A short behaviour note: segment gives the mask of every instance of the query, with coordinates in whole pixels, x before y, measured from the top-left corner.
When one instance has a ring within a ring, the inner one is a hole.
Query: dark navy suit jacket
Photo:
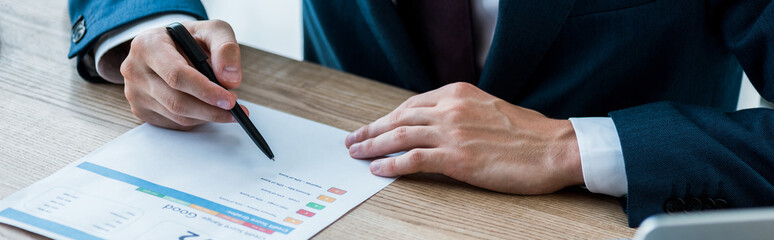
[[[501,0],[493,43],[484,67],[477,82],[478,87],[511,103],[536,110],[554,118],[594,116],[611,116],[615,124],[622,144],[629,193],[622,201],[631,226],[637,226],[647,216],[660,212],[735,207],[774,205],[774,110],[762,109],[735,111],[743,68],[763,98],[774,101],[774,3],[768,0]],[[305,0],[303,4],[304,52],[306,60],[419,92],[436,88],[410,40],[390,0]],[[87,80],[100,81],[99,77],[88,73],[83,58],[98,37],[112,29],[148,16],[165,13],[186,13],[203,20],[208,17],[199,1],[189,0],[154,1],[150,0],[70,0],[69,9],[72,23],[82,16],[87,30],[82,40],[71,46],[70,57],[78,56],[79,73]]]

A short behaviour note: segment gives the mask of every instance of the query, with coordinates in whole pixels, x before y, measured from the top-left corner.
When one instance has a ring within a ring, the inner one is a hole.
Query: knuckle
[[[408,139],[408,127],[402,126],[395,129],[394,132],[393,140],[397,142],[402,142]]]
[[[210,22],[214,28],[227,30],[231,32],[233,32],[233,30],[230,24],[225,21],[219,19],[215,19]]]
[[[360,134],[357,134],[362,138],[368,138],[370,133],[370,129],[371,125],[370,124],[362,127],[360,131]]]
[[[369,152],[373,147],[374,143],[372,139],[367,139],[369,140],[365,140],[362,145],[363,148],[361,149],[365,152]]]
[[[391,173],[395,174],[396,159],[388,159],[383,162],[383,167],[385,170],[385,172]]]
[[[426,154],[421,151],[415,150],[413,150],[406,154],[408,154],[406,161],[407,166],[413,169],[419,169],[424,159],[425,155]]]
[[[166,37],[165,32],[162,31],[161,28],[154,28],[142,32],[135,37],[132,41],[130,45],[130,49],[133,49],[139,51],[144,51],[147,46],[153,46],[164,37]]]
[[[133,53],[140,51],[143,51],[147,43],[148,34],[144,32],[142,33],[141,33],[131,40],[130,45],[130,55]]]
[[[454,102],[448,105],[447,109],[447,113],[462,113],[466,111],[467,109],[467,105],[462,102],[458,101],[456,102]]]
[[[467,106],[465,104],[457,103],[453,103],[448,106],[445,110],[445,112],[444,116],[449,120],[453,122],[461,121],[464,117],[466,117]]]
[[[125,59],[122,63],[119,68],[119,71],[121,74],[125,79],[125,80],[132,79],[133,74],[136,68],[133,63],[134,59],[130,53]]]
[[[392,112],[388,119],[390,127],[393,128],[397,127],[400,123],[405,113],[404,110],[400,109]]]
[[[124,88],[124,93],[126,98],[129,103],[129,104],[133,106],[136,102],[137,98],[136,99],[137,95],[134,90],[128,86]]]
[[[414,95],[405,100],[403,105],[409,105],[409,106],[414,104],[417,100],[419,95]]]
[[[465,82],[454,82],[456,83],[449,84],[446,86],[448,90],[452,96],[462,96],[467,94],[475,87],[469,83]]]
[[[210,20],[209,23],[214,26],[219,27],[223,26],[224,25],[229,25],[226,22],[220,19],[212,19],[214,20]]]
[[[170,67],[163,72],[163,76],[161,76],[167,83],[169,86],[175,89],[179,89],[181,84],[181,80],[179,78],[180,74],[180,70],[178,68]]]

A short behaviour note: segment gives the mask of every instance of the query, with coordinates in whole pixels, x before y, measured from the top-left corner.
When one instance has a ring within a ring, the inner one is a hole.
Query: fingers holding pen
[[[162,67],[156,70],[157,74],[162,77],[167,86],[196,98],[201,101],[206,103],[212,106],[216,106],[222,109],[228,110],[234,107],[236,100],[236,96],[232,93],[212,82],[191,66],[185,65],[178,65],[176,66]]]
[[[157,126],[179,129],[189,129],[190,126],[212,121],[217,122],[230,122],[234,120],[229,111],[236,105],[237,95],[210,80],[189,64],[181,50],[171,38],[165,28],[157,28],[144,31],[132,40],[130,51],[119,69],[125,80],[125,94],[135,114],[141,119]],[[195,40],[211,54],[212,66],[220,83],[227,88],[236,88],[241,81],[241,69],[239,49],[230,26],[223,21],[199,21],[185,23]],[[227,71],[236,71],[237,74],[228,75]],[[242,106],[247,114],[247,109]]]
[[[237,88],[241,83],[242,78],[241,67],[241,60],[239,47],[236,42],[226,42],[212,50],[212,61],[216,77],[223,86],[229,89]]]
[[[198,41],[206,51],[210,53],[211,65],[220,84],[229,89],[233,89],[237,87],[241,84],[242,77],[240,49],[235,37],[233,30],[229,24],[221,20],[210,20],[206,21],[183,23],[185,26]]]
[[[175,120],[181,117],[194,119],[209,122],[232,122],[234,121],[233,117],[229,111],[203,102],[194,97],[187,94],[168,87],[160,86],[152,90],[154,98],[157,103],[153,109],[165,116],[171,119]],[[233,96],[230,92],[229,94]]]
[[[203,75],[197,70],[189,65],[173,45],[166,47],[161,47],[153,53],[157,56],[150,57],[146,57],[148,68],[164,81],[167,86],[195,97],[213,106],[219,107],[223,109],[231,109],[234,105],[237,99],[229,91],[212,82]]]

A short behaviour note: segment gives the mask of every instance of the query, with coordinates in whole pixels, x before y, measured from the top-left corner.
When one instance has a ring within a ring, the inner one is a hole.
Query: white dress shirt
[[[614,123],[610,117],[589,117],[585,118],[569,118],[575,131],[579,147],[583,176],[586,188],[591,192],[605,194],[618,197],[626,195],[628,187],[621,145]],[[120,73],[118,67],[123,59],[107,59],[102,57],[108,52],[121,44],[130,40],[146,29],[165,26],[173,22],[195,21],[193,16],[182,14],[164,14],[144,19],[106,33],[95,43],[95,65],[100,76],[113,83],[123,83],[123,78]],[[476,64],[483,69],[493,38],[498,12],[499,0],[471,0],[471,8],[473,21]]]

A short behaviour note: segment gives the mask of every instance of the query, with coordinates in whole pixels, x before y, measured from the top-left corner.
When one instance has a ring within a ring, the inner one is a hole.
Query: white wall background
[[[220,19],[230,23],[235,32],[236,38],[240,43],[290,58],[301,60],[302,56],[302,39],[301,0],[202,0],[210,19]]]
[[[243,44],[290,58],[301,60],[302,56],[302,35],[301,12],[301,0],[202,0],[210,18],[223,20],[229,22],[234,29],[238,41]],[[754,108],[762,105],[770,107],[774,105],[763,100],[745,76],[742,86],[738,105],[738,109]]]

